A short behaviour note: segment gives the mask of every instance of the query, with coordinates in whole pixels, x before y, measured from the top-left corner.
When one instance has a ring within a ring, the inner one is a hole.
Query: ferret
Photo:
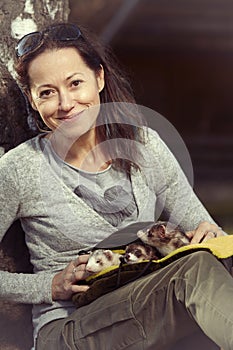
[[[178,248],[190,244],[190,239],[185,233],[178,225],[174,230],[171,226],[170,230],[167,226],[168,223],[164,221],[158,221],[158,222],[137,232],[137,235],[143,242],[156,248],[162,256],[165,256],[173,251]]]
[[[118,265],[121,263],[120,258],[123,256],[110,250],[98,249],[97,249],[90,253],[90,254],[86,267],[86,271],[90,273],[97,273],[108,267]]]
[[[124,261],[128,264],[136,263],[141,261],[148,260],[158,260],[158,257],[156,253],[156,249],[153,247],[149,245],[140,242],[136,243],[136,242],[128,245],[126,248],[124,256]]]

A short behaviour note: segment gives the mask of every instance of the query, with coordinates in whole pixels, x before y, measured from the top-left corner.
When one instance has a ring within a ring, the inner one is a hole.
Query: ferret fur
[[[156,248],[162,256],[165,256],[173,251],[178,248],[189,244],[190,240],[183,230],[178,226],[175,228],[168,228],[168,223],[164,221],[159,221],[144,229],[137,231],[137,235],[143,242]]]
[[[146,260],[158,260],[158,256],[157,256],[155,248],[142,242],[138,242],[137,244],[136,242],[128,245],[125,250],[124,259],[127,264],[137,263],[138,262]]]
[[[91,252],[86,267],[86,271],[90,273],[97,273],[108,267],[118,265],[120,264],[120,258],[122,255],[111,251],[111,250],[98,249]]]

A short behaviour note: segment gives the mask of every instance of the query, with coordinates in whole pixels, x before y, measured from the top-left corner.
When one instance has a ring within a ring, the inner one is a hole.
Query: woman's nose
[[[61,92],[59,98],[59,106],[60,110],[67,112],[67,111],[71,110],[74,106],[74,101],[71,93],[67,91],[65,92]]]

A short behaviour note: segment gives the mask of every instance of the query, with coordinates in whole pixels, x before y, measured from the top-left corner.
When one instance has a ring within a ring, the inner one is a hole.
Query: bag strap
[[[144,275],[147,270],[153,262],[153,260],[150,260],[146,262],[144,268],[136,275],[132,278],[128,280],[123,283],[121,283],[121,275],[123,262],[122,260],[117,271],[117,277],[116,288],[118,288],[136,280]]]

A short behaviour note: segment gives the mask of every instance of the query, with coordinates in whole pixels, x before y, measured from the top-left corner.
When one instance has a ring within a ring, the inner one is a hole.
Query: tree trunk
[[[19,143],[32,136],[32,133],[28,126],[27,119],[27,113],[24,99],[14,80],[13,67],[14,48],[17,40],[22,36],[32,31],[39,30],[49,23],[56,21],[67,21],[69,13],[69,0],[18,0],[1,0],[0,17],[0,30],[2,39],[0,42],[0,94],[1,101],[0,108],[0,153],[6,151]]]
[[[0,30],[1,34],[0,49],[0,156],[20,143],[32,137],[34,133],[29,126],[25,99],[16,83],[14,79],[13,66],[14,47],[17,40],[22,36],[32,31],[39,30],[48,24],[61,21],[67,22],[69,13],[69,0],[1,0],[0,13]],[[12,304],[4,300],[0,300],[0,350],[30,350],[32,343],[31,306]],[[6,234],[0,246],[0,269],[12,272],[19,272],[32,273],[32,268],[29,261],[29,255],[25,244],[24,235],[20,223],[16,221]]]

